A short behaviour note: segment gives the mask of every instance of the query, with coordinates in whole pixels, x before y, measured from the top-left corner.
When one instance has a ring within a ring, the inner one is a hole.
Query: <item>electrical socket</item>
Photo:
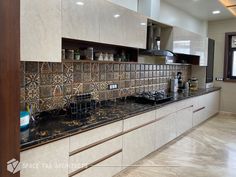
[[[108,86],[108,90],[111,90],[118,89],[118,84],[109,84]]]
[[[223,77],[216,77],[215,80],[218,81],[223,81],[224,80]]]

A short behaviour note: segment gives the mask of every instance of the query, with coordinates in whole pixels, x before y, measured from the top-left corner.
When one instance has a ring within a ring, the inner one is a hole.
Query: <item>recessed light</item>
[[[147,24],[145,22],[141,22],[140,25],[145,26]]]
[[[84,2],[79,1],[75,3],[78,5],[83,6],[84,4]]]
[[[121,16],[118,14],[113,15],[114,18],[119,18]]]
[[[212,14],[218,14],[222,13],[218,10],[214,10],[216,11],[212,11]]]

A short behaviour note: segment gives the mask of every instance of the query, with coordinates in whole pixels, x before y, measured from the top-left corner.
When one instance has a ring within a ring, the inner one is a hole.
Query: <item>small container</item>
[[[66,59],[73,60],[74,60],[74,50],[66,50],[66,54],[64,55],[66,55]]]
[[[75,50],[74,55],[74,59],[76,60],[80,60],[80,51],[79,50]]]
[[[93,60],[94,60],[93,55],[93,49],[94,48],[90,47],[88,49],[87,47],[86,55],[86,59]]]
[[[108,61],[109,60],[108,53],[104,53],[103,55],[103,59],[104,61]]]
[[[62,60],[65,60],[66,58],[66,54],[64,53],[66,53],[64,48],[63,50],[62,48]]]
[[[114,61],[114,54],[110,53],[109,56],[109,61]]]
[[[178,90],[178,80],[176,76],[175,79],[171,79],[171,92],[177,92]]]
[[[198,79],[194,77],[191,78],[190,90],[194,91],[198,90]]]
[[[23,112],[20,112],[20,130],[23,131],[29,128],[30,116],[31,115],[27,112],[25,111],[21,111]]]

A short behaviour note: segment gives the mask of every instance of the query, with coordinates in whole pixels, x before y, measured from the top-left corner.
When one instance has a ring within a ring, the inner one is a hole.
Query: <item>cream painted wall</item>
[[[224,36],[226,32],[236,32],[236,19],[228,19],[230,20],[213,21],[208,23],[208,33],[209,37],[215,40],[215,56],[214,73],[214,77],[223,77],[224,56]],[[222,87],[221,98],[221,111],[230,112],[236,113],[236,83],[229,83],[217,81],[214,82],[215,86],[219,86]]]
[[[192,32],[194,32],[200,34],[204,36],[207,36],[207,27],[208,29],[207,21],[201,20],[192,16],[189,14],[165,2],[163,1],[165,0],[160,0],[160,11],[158,21],[159,21],[166,24],[183,28]]]

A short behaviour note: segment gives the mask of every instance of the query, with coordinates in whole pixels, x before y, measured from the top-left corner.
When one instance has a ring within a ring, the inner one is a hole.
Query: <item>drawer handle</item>
[[[100,159],[96,160],[96,161],[91,163],[88,165],[73,172],[69,174],[69,177],[72,177],[77,174],[82,172],[83,171],[84,171],[104,161],[122,152],[122,149],[120,149]]]
[[[198,109],[193,111],[193,113],[199,112],[200,111],[206,108],[207,107],[202,107]]]
[[[96,142],[88,145],[84,147],[80,148],[69,153],[69,156],[72,156],[86,150],[94,147],[101,144],[116,138],[123,135],[122,131],[121,133],[119,133],[109,137]]]

